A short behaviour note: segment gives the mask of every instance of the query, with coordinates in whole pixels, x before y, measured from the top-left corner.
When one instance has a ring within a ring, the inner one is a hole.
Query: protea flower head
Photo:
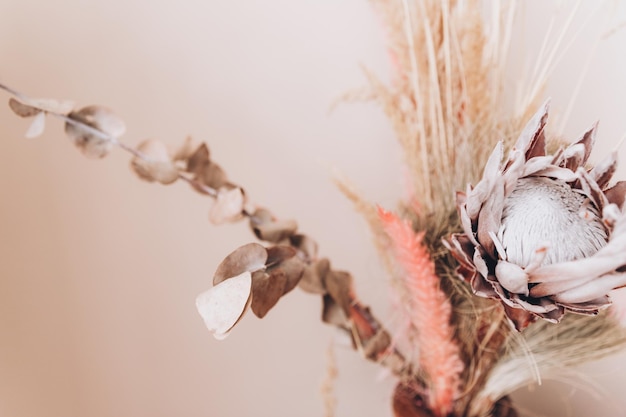
[[[456,272],[468,282],[477,295],[497,299],[502,302],[507,316],[519,331],[539,317],[557,323],[567,310],[591,316],[610,304],[609,291],[626,285],[626,218],[622,212],[626,191],[626,180],[609,187],[609,182],[616,168],[617,158],[615,152],[591,170],[585,167],[595,139],[596,124],[576,142],[552,155],[547,155],[544,131],[548,112],[547,103],[532,117],[507,157],[503,162],[503,144],[499,142],[485,166],[483,177],[475,187],[468,186],[465,193],[457,192],[457,206],[464,233],[452,235],[445,243],[460,264]]]

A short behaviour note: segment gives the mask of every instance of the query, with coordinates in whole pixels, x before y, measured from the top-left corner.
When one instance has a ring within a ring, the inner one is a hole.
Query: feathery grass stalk
[[[417,329],[417,335],[420,348],[420,366],[427,376],[430,383],[429,406],[437,416],[446,416],[452,410],[460,385],[460,376],[464,366],[459,354],[459,348],[454,339],[454,333],[450,324],[451,314],[451,306],[446,295],[439,287],[440,280],[435,271],[435,266],[426,247],[422,243],[423,233],[415,233],[410,224],[392,213],[379,208],[379,216],[387,233],[391,239],[397,262],[404,271],[404,284],[409,296],[411,324]]]

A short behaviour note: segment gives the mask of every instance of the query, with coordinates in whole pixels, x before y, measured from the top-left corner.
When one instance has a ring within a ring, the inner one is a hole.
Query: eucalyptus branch
[[[294,220],[278,220],[268,210],[249,203],[243,188],[229,181],[223,169],[210,158],[209,149],[205,143],[196,144],[189,138],[173,153],[162,142],[151,139],[143,141],[135,148],[119,140],[126,130],[124,121],[104,106],[88,106],[76,111],[72,102],[43,99],[33,99],[1,83],[0,88],[12,96],[8,104],[17,116],[34,119],[26,135],[34,138],[44,132],[46,115],[50,115],[64,122],[66,134],[87,157],[102,158],[115,146],[132,155],[131,168],[141,179],[166,185],[179,180],[186,182],[196,191],[215,199],[210,215],[211,223],[218,224],[248,219],[251,229],[259,240],[269,243],[268,247],[254,243],[242,246],[229,255],[218,267],[214,277],[214,286],[198,297],[197,306],[208,328],[214,332],[217,338],[223,338],[241,318],[246,310],[251,309],[261,319],[287,293],[297,286],[308,292],[320,295],[323,302],[322,320],[340,329],[352,338],[354,348],[366,358],[387,367],[397,376],[409,376],[412,372],[403,355],[394,347],[389,333],[370,311],[355,295],[352,278],[349,273],[332,269],[328,258],[317,258],[317,242],[306,235],[296,233],[297,225]]]

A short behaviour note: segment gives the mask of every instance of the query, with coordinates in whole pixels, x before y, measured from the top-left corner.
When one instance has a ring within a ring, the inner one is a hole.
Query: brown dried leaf
[[[325,279],[326,275],[330,272],[330,261],[325,257],[306,266],[298,285],[299,285],[301,289],[307,292],[317,294],[326,294]]]
[[[194,179],[198,182],[206,186],[214,189],[218,189],[229,184],[227,176],[224,170],[217,164],[210,161],[210,155],[208,147],[204,142],[187,158],[186,171],[194,174]],[[193,187],[198,191],[205,194],[205,191],[198,187]]]
[[[272,214],[268,210],[260,208],[256,210],[250,218],[250,226],[257,237],[262,240],[274,243],[277,243],[293,235],[297,229],[297,223],[293,220],[276,220]]]
[[[21,117],[32,117],[37,115],[42,112],[42,110],[25,104],[13,98],[9,98],[9,106],[13,112],[17,115]]]
[[[207,163],[202,170],[198,171],[195,177],[196,180],[205,185],[214,189],[218,189],[224,186],[229,184],[227,176],[224,170],[218,164],[211,162]]]
[[[99,132],[95,132],[90,129],[70,122],[66,122],[65,127],[65,132],[85,156],[93,158],[101,158],[107,155],[113,145],[113,141],[123,135],[126,129],[124,121],[116,115],[108,108],[100,106],[87,106],[76,112],[72,112],[68,114],[68,118],[85,125]]]
[[[252,310],[257,317],[263,318],[267,313],[278,301],[284,293],[284,289],[287,282],[287,277],[283,270],[275,270],[270,274],[263,271],[259,271],[253,274],[252,287],[252,301],[251,306]]]
[[[187,159],[187,167],[186,171],[192,173],[196,173],[197,170],[201,169],[210,162],[210,155],[208,147],[206,143],[202,143]]]
[[[285,294],[294,289],[300,280],[304,271],[305,265],[303,261],[295,256],[297,252],[293,247],[283,245],[279,245],[268,248],[268,258],[266,262],[266,271],[271,275],[278,273],[283,274],[287,277],[283,294]]]
[[[296,250],[292,247],[284,245],[278,245],[267,248],[268,254],[268,258],[266,264],[269,269],[291,258],[296,255]]]
[[[306,262],[311,262],[317,259],[318,249],[318,245],[316,241],[311,238],[307,235],[301,234],[296,234],[289,237],[291,245],[297,249],[300,257]]]
[[[348,324],[347,317],[343,310],[334,300],[329,294],[323,295],[323,299],[322,322],[343,328],[347,328]]]
[[[381,358],[388,352],[391,341],[391,336],[385,331],[380,331],[371,338],[363,342],[362,351],[365,357],[371,360],[377,361]]]
[[[252,273],[264,269],[268,256],[266,248],[259,244],[255,243],[249,243],[237,249],[231,253],[221,262],[216,271],[213,280],[213,284],[216,285],[223,281],[247,271]]]
[[[46,115],[47,114],[43,112],[39,112],[34,118],[25,135],[26,138],[34,138],[40,136],[43,132],[45,128]]]
[[[350,306],[352,302],[352,278],[350,274],[344,271],[337,271],[331,270],[325,277],[324,284],[328,293],[333,299],[343,310],[346,316],[350,316]]]
[[[243,210],[245,202],[245,197],[242,189],[238,187],[234,188],[223,187],[218,190],[216,200],[209,213],[209,219],[211,223],[217,225],[229,222],[233,222],[239,220],[243,217]]]
[[[249,224],[252,229],[257,225],[272,222],[276,220],[272,213],[268,210],[264,208],[256,208],[250,218]]]
[[[393,348],[391,336],[371,313],[369,308],[355,301],[351,304],[350,320],[352,335],[355,348],[360,350],[365,357],[371,360],[382,364],[391,370],[394,374],[399,375],[406,374],[409,364],[402,355]]]
[[[251,302],[252,277],[250,272],[246,271],[219,284],[200,294],[196,299],[196,306],[199,313],[202,317],[206,326],[214,335],[217,339],[221,339],[225,338],[233,327],[243,316]]]
[[[141,142],[136,149],[143,154],[145,158],[134,157],[131,161],[131,167],[136,174],[142,179],[151,182],[156,181],[162,184],[170,184],[174,182],[178,179],[178,172],[171,159],[165,144],[160,141],[153,139],[148,139]]]
[[[279,269],[283,271],[287,277],[287,282],[284,289],[284,294],[288,293],[296,287],[302,278],[304,272],[305,266],[304,262],[296,257],[294,257],[285,261],[281,264]]]

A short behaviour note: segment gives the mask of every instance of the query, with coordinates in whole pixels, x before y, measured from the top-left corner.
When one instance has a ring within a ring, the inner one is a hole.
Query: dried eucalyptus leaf
[[[364,356],[372,360],[377,361],[383,357],[387,357],[391,343],[391,337],[380,325],[371,313],[370,308],[358,304],[352,305],[350,317],[353,333],[357,346],[359,346]]]
[[[250,228],[254,228],[256,225],[271,222],[276,220],[272,213],[268,210],[264,208],[257,208],[254,212],[250,217]]]
[[[343,310],[334,300],[329,294],[323,295],[323,299],[322,322],[343,328],[348,327],[348,320],[346,315]]]
[[[66,115],[72,111],[74,107],[74,102],[66,100],[44,99],[36,99],[20,96],[19,101],[15,99],[10,99],[9,104],[11,108],[18,116],[25,117],[29,117],[34,116],[33,111],[36,110],[36,113],[42,111]]]
[[[331,270],[325,277],[324,281],[325,287],[329,294],[333,299],[343,310],[346,316],[350,316],[350,306],[352,302],[352,278],[350,274],[344,271],[337,271]]]
[[[227,187],[221,187],[218,191],[215,203],[212,207],[209,216],[211,223],[217,225],[229,222],[233,222],[239,220],[243,217],[243,210],[245,201],[245,197],[242,189],[238,187],[231,189]]]
[[[240,274],[246,271],[253,272],[264,269],[268,255],[265,247],[256,243],[250,243],[240,247],[231,253],[221,262],[216,271],[213,280],[214,286],[223,281]]]
[[[76,112],[72,112],[68,114],[68,118],[83,124],[100,132],[94,132],[89,129],[70,122],[66,122],[65,127],[65,132],[78,148],[82,151],[85,156],[93,158],[101,158],[107,155],[113,145],[113,141],[123,135],[126,129],[124,121],[116,115],[108,108],[100,106],[87,106]]]
[[[319,294],[326,294],[325,279],[326,275],[330,272],[330,261],[325,257],[306,266],[303,272],[303,274],[298,284],[302,290],[310,293]]]
[[[46,113],[40,111],[34,118],[25,135],[26,138],[34,138],[40,136],[44,132],[45,126],[46,117]]]
[[[32,107],[38,108],[44,111],[48,112],[61,114],[66,115],[70,113],[74,109],[75,103],[69,100],[63,100],[40,98],[28,98],[20,97],[20,100],[25,104]]]
[[[294,234],[297,229],[297,224],[295,220],[289,219],[287,220],[279,220],[258,224],[253,226],[253,231],[258,238],[268,242],[277,243],[285,239]]]
[[[268,253],[268,257],[266,265],[269,268],[281,263],[292,257],[296,255],[296,250],[292,247],[284,245],[278,245],[267,248]]]
[[[200,169],[201,169],[210,162],[210,155],[208,147],[206,143],[202,143],[187,159],[187,166],[186,171],[192,173],[196,173]]]
[[[155,181],[165,185],[175,182],[178,178],[178,172],[171,159],[165,144],[160,141],[153,139],[148,139],[143,141],[138,145],[137,149],[146,159],[135,156],[131,161],[131,167],[136,174],[142,179],[151,182]]]
[[[258,318],[263,318],[272,307],[274,307],[280,298],[284,293],[284,288],[287,282],[287,277],[283,271],[279,270],[275,270],[271,274],[261,271],[256,272],[253,276],[252,285],[252,298],[251,309]]]
[[[13,112],[17,115],[21,117],[32,117],[38,115],[43,111],[37,108],[27,105],[13,98],[9,98],[9,106]]]
[[[371,360],[377,360],[388,352],[391,341],[391,336],[385,331],[380,331],[370,338],[365,340],[361,340],[362,344],[361,348],[363,355],[367,358]]]
[[[283,271],[287,278],[283,294],[288,293],[296,287],[300,281],[303,275],[305,267],[305,263],[297,257],[293,257],[282,262],[276,269]]]
[[[311,238],[307,235],[301,234],[296,234],[289,237],[291,245],[297,249],[301,258],[306,262],[310,262],[317,259],[318,251],[318,245],[316,241]]]
[[[204,168],[200,170],[196,173],[195,179],[205,185],[214,189],[218,189],[224,186],[229,184],[227,176],[224,170],[217,163],[210,162],[204,166]]]
[[[223,339],[234,326],[242,317],[250,304],[252,289],[252,277],[250,272],[247,271],[218,284],[201,294],[196,298],[196,306],[199,313],[203,319],[207,328],[213,333],[216,338]]]

